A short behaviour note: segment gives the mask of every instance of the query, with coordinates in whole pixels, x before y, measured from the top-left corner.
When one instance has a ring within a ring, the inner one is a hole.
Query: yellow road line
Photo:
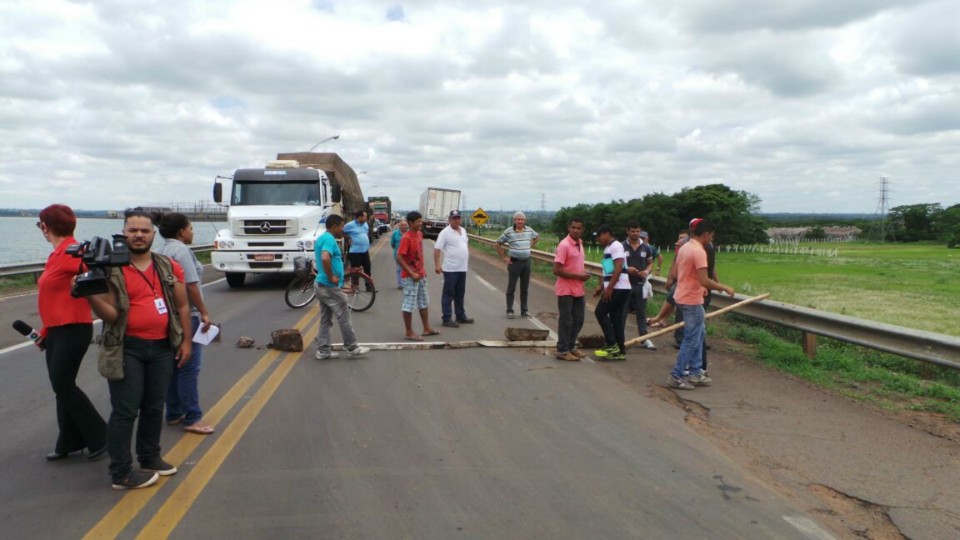
[[[139,513],[154,496],[158,494],[167,479],[161,477],[157,487],[129,491],[114,506],[84,537],[84,539],[115,538]],[[205,414],[205,419],[214,425],[223,418],[282,353],[278,351],[272,350],[267,353]],[[206,440],[208,436],[193,436],[186,434],[163,456],[166,461],[179,465]],[[294,326],[302,330],[310,321],[315,320],[319,309],[314,305]]]
[[[228,427],[201,459],[190,473],[183,480],[138,535],[137,539],[165,539],[170,535],[226,459],[303,354],[286,354],[286,356],[278,368],[274,371],[237,415]],[[310,342],[318,329],[316,324],[304,337],[304,342]]]

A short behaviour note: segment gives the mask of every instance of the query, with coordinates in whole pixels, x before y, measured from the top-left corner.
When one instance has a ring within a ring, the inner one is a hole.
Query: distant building
[[[765,230],[771,243],[784,242],[795,242],[803,240],[814,227],[794,227],[772,228]],[[857,240],[863,232],[860,228],[853,226],[830,226],[822,228],[826,236],[826,241],[833,242],[840,242]]]

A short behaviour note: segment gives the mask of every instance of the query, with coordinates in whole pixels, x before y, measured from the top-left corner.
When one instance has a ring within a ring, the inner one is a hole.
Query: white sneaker
[[[642,347],[649,350],[655,350],[657,349],[655,345],[653,344],[651,340],[647,339],[641,344]]]
[[[358,346],[355,349],[346,351],[349,358],[355,358],[363,356],[367,354],[370,350],[368,347]]]
[[[324,353],[317,351],[315,357],[317,360],[334,359],[339,357],[339,353],[331,351]]]

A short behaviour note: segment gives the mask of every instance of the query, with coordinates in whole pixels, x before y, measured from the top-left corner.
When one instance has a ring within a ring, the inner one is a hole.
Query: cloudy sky
[[[41,207],[56,201],[84,209],[119,208],[140,204],[209,199],[214,176],[261,165],[279,152],[305,151],[323,138],[340,135],[318,149],[337,152],[359,172],[365,195],[388,194],[399,208],[411,209],[426,186],[460,188],[468,209],[550,209],[719,183],[759,195],[763,212],[875,212],[882,176],[890,180],[890,205],[960,202],[960,0],[737,0],[609,1],[530,0],[507,3],[486,1],[240,0],[1,0],[0,5],[0,207]]]

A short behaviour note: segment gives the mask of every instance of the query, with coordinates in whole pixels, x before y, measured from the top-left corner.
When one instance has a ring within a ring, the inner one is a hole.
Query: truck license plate
[[[274,255],[270,254],[255,254],[254,256],[254,260],[257,261],[270,262],[274,260]]]

